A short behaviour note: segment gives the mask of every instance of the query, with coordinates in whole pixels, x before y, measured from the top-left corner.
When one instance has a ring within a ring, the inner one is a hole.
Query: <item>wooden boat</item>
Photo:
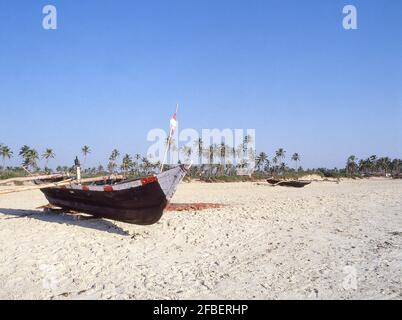
[[[159,221],[165,208],[171,199],[176,190],[177,185],[180,183],[186,174],[188,169],[184,164],[153,176],[130,180],[98,182],[89,185],[83,184],[72,184],[52,187],[40,188],[51,205],[57,207],[71,211],[86,213],[96,217],[103,218],[141,225],[148,225],[153,224]]]
[[[297,188],[301,188],[311,183],[311,181],[303,180],[285,180],[271,179],[267,179],[267,182],[272,185],[275,186],[293,187]]]
[[[271,179],[267,179],[267,182],[272,185],[274,185],[282,181],[278,179],[269,178]]]

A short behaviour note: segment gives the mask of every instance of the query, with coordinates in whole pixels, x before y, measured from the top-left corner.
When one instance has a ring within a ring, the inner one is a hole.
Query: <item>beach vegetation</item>
[[[381,157],[374,155],[359,159],[354,155],[348,156],[344,168],[321,168],[305,169],[301,166],[302,156],[297,152],[292,153],[289,163],[286,162],[286,152],[284,148],[279,148],[271,157],[264,151],[257,153],[249,146],[252,137],[245,137],[238,147],[229,146],[224,143],[206,145],[201,138],[196,141],[193,146],[184,146],[179,150],[185,163],[189,163],[193,157],[198,158],[199,164],[193,164],[184,180],[198,179],[207,182],[257,181],[272,177],[280,179],[301,179],[307,175],[317,175],[324,179],[380,177],[402,177],[402,160],[397,158]],[[21,166],[12,167],[5,164],[15,156],[13,150],[4,144],[0,144],[0,179],[25,176],[33,174],[56,172],[74,174],[75,168],[74,164],[66,165],[59,165],[53,170],[48,167],[50,160],[56,159],[56,155],[52,148],[46,148],[40,158],[37,150],[27,145],[23,145],[19,150],[18,156],[21,160]],[[105,167],[101,162],[96,166],[82,167],[82,177],[106,176],[112,174],[121,173],[130,178],[160,173],[161,161],[154,161],[148,156],[144,156],[139,153],[133,155],[125,154],[119,163],[120,152],[114,148]],[[255,167],[252,174],[244,175],[239,174],[239,170],[247,167],[246,155],[250,156],[250,152],[255,160]],[[91,148],[85,144],[81,149],[85,164],[87,156],[91,153]],[[40,167],[38,158],[44,159],[44,168]],[[165,164],[165,170],[176,166],[172,164]]]

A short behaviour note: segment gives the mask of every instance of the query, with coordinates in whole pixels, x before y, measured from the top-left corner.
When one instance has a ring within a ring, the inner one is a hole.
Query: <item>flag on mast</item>
[[[176,112],[175,112],[172,117],[170,121],[170,129],[172,134],[173,134],[177,126]]]
[[[171,134],[173,134],[177,126],[177,120],[176,116],[177,118],[178,107],[179,107],[177,103],[176,108],[176,110],[171,119],[170,120],[170,130]]]
[[[172,137],[177,126],[177,114],[179,105],[177,104],[175,112],[170,120],[170,129],[169,136],[167,140],[167,144],[166,146],[163,160],[161,164],[160,172],[164,171],[163,170],[167,155],[169,148],[170,150],[170,145]]]

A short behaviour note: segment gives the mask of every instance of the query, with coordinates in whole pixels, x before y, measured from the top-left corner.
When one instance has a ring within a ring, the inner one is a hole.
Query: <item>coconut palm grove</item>
[[[391,159],[390,157],[373,155],[367,158],[359,158],[354,155],[347,157],[344,168],[303,168],[302,163],[302,156],[299,152],[289,153],[281,147],[274,154],[270,155],[263,151],[256,153],[252,150],[255,160],[255,170],[251,176],[243,176],[237,175],[237,169],[245,165],[244,160],[233,163],[232,159],[248,150],[248,136],[237,148],[231,148],[223,143],[204,146],[201,138],[196,141],[193,147],[187,146],[177,148],[173,142],[170,146],[170,151],[176,150],[179,154],[179,163],[189,162],[191,157],[196,156],[198,163],[193,165],[189,174],[189,178],[197,178],[208,181],[229,181],[257,179],[269,176],[296,177],[312,173],[318,174],[324,177],[341,177],[360,178],[376,176],[392,177],[397,178],[401,177],[402,165],[402,159]],[[19,150],[13,150],[3,142],[0,146],[0,157],[1,161],[0,172],[0,179],[24,176],[34,173],[75,173],[74,163],[66,164],[57,163],[57,154],[51,147],[41,151],[24,144]],[[108,163],[100,164],[95,167],[86,167],[86,161],[93,153],[92,148],[85,144],[80,151],[80,157],[84,175],[89,177],[99,175],[122,173],[126,176],[138,176],[155,174],[160,171],[160,161],[153,161],[149,157],[138,154],[120,154],[119,150],[115,149],[111,151]],[[8,166],[7,162],[12,158],[18,158],[21,162],[21,166]]]

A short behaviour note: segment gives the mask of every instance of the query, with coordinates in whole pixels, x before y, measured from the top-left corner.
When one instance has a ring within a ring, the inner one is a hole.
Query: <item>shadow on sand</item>
[[[18,209],[0,208],[0,215],[7,215],[10,217],[1,217],[2,220],[12,219],[16,219],[28,217],[34,219],[47,222],[71,225],[92,229],[125,236],[129,235],[129,233],[116,225],[112,222],[104,219],[94,218],[82,220],[78,220],[77,217],[60,213],[45,212],[37,210],[24,210]]]

